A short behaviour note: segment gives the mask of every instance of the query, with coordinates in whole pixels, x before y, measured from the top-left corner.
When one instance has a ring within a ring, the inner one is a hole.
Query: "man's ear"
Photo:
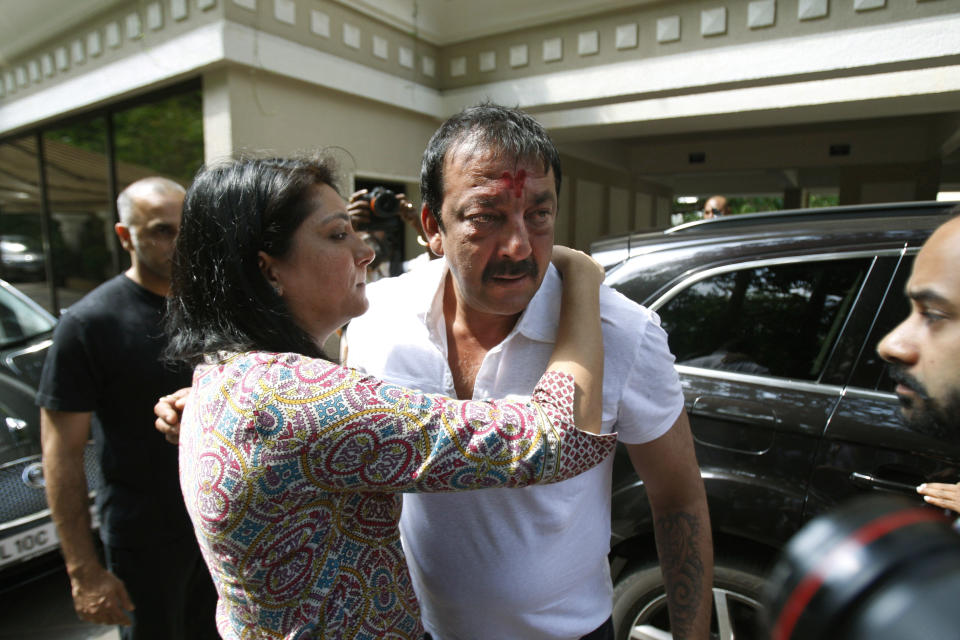
[[[258,265],[264,278],[267,282],[275,291],[278,295],[282,295],[282,287],[276,273],[275,265],[275,261],[273,257],[261,250],[258,253]]]
[[[444,256],[441,231],[438,223],[431,210],[424,204],[421,211],[421,222],[429,249],[436,256]]]
[[[117,222],[114,226],[115,231],[123,249],[129,252],[133,252],[134,248],[131,239],[129,226],[128,228],[124,223]]]

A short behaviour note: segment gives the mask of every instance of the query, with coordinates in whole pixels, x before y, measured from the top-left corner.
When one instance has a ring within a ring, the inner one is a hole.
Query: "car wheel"
[[[617,640],[671,640],[670,627],[665,593],[659,566],[655,563],[639,566],[626,572],[617,582],[614,589],[613,621]],[[761,610],[760,595],[764,580],[759,570],[728,567],[717,563],[714,568],[713,611],[711,626],[711,638],[719,640],[748,640],[761,637],[759,624]]]

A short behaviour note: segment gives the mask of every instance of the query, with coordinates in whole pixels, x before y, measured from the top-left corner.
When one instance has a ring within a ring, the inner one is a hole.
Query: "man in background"
[[[707,200],[704,206],[703,213],[703,219],[711,219],[718,217],[726,216],[730,214],[730,209],[726,197],[719,195],[714,195]]]
[[[116,200],[120,220],[114,227],[123,248],[130,254],[131,268],[91,291],[60,318],[43,371],[37,401],[41,408],[41,434],[47,495],[70,580],[75,609],[81,619],[102,624],[120,624],[123,640],[175,640],[218,637],[214,625],[216,594],[200,554],[180,493],[177,462],[178,450],[153,428],[153,406],[158,396],[190,384],[190,371],[161,363],[160,355],[165,343],[162,320],[169,285],[174,244],[180,227],[184,189],[166,178],[152,177],[133,182]],[[102,565],[91,532],[84,452],[92,431],[104,482],[97,496],[106,567]]]

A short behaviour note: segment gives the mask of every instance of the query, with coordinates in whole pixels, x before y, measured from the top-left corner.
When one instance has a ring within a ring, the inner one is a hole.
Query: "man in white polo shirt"
[[[541,125],[519,110],[481,104],[452,117],[435,133],[425,153],[421,173],[422,221],[431,251],[445,257],[402,276],[369,285],[370,311],[349,325],[347,363],[384,379],[432,392],[478,399],[529,395],[547,362],[555,335],[561,292],[560,276],[550,264],[560,181],[559,155]],[[406,495],[400,530],[426,627],[434,640],[489,639],[611,639],[612,586],[608,569],[612,457],[588,473],[556,485],[514,490],[498,489],[454,495]],[[611,290],[602,289],[601,300],[605,348],[603,431],[617,431],[646,487],[653,512],[661,567],[665,577],[674,638],[707,638],[711,610],[712,548],[706,501],[672,357],[656,316]]]

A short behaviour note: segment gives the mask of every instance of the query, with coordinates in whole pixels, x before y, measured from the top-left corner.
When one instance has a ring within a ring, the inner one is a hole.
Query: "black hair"
[[[543,126],[532,117],[517,108],[506,107],[490,103],[484,103],[465,109],[444,122],[431,138],[422,158],[420,181],[421,198],[424,204],[431,212],[442,230],[441,210],[444,196],[443,175],[443,164],[448,153],[452,148],[470,141],[474,149],[492,151],[499,158],[508,157],[520,160],[535,160],[541,162],[544,170],[553,169],[556,191],[559,196],[562,174],[558,151]]]
[[[275,257],[283,257],[289,251],[293,234],[311,212],[305,198],[308,188],[317,184],[335,185],[335,169],[330,161],[309,159],[256,158],[238,160],[201,168],[186,194],[181,227],[173,260],[171,294],[167,304],[166,328],[169,339],[166,357],[195,365],[202,362],[204,355],[257,349],[278,352],[294,352],[313,357],[324,357],[321,349],[309,334],[295,322],[287,306],[262,274],[258,259],[259,250]]]

